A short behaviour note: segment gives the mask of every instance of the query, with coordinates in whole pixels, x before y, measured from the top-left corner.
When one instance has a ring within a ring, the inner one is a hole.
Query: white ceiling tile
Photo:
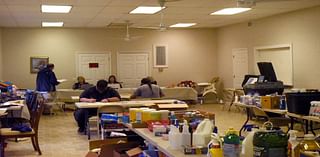
[[[10,5],[39,5],[41,4],[41,0],[3,0],[5,4]]]
[[[85,6],[105,6],[111,2],[113,0],[77,0],[76,4],[75,2],[76,5]]]
[[[157,0],[0,0],[0,26],[27,27],[38,26],[40,21],[63,21],[67,23],[68,27],[103,27],[111,22],[124,22],[126,19],[133,23],[133,26],[143,26],[152,25],[159,26],[161,13],[159,13],[152,15],[133,15],[127,14],[139,5],[159,5]],[[167,25],[179,22],[194,22],[199,23],[194,27],[215,27],[230,24],[237,22],[252,20],[305,8],[320,5],[320,0],[303,0],[281,1],[266,1],[257,2],[252,11],[232,16],[210,16],[209,14],[214,11],[227,7],[232,7],[236,6],[236,0],[180,0],[182,1],[170,2],[166,2],[164,5],[168,7],[163,11],[164,17],[163,21]],[[40,4],[66,4],[74,6],[70,14],[44,14],[40,13]]]
[[[145,0],[112,0],[108,5],[109,7],[118,6],[128,6],[135,7],[140,5]]]
[[[3,17],[1,14],[0,16],[0,27],[17,27],[17,24],[13,18],[9,17]]]
[[[102,10],[105,7],[101,6],[77,6],[73,7],[70,13],[66,15],[69,17],[76,17],[74,18],[80,17],[89,18],[87,17],[93,18],[99,14]]]
[[[112,13],[123,14],[127,14],[132,10],[135,8],[126,6],[120,7],[113,7],[107,6],[109,7],[105,7],[102,11],[101,13],[105,14]]]
[[[75,5],[78,0],[41,0],[41,4],[56,5]]]

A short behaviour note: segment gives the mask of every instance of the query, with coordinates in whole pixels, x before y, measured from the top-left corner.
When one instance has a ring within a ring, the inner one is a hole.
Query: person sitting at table
[[[89,88],[90,86],[90,84],[86,82],[84,77],[82,76],[78,76],[77,79],[78,82],[73,85],[72,89],[76,90],[74,89],[80,89],[84,90]]]
[[[110,75],[108,79],[108,86],[112,88],[117,89],[122,88],[122,86],[120,82],[118,82],[115,75]]]
[[[109,87],[108,86],[108,82],[105,80],[99,80],[96,85],[96,86],[90,88],[84,91],[80,96],[80,102],[87,102],[91,103],[98,102],[113,102],[120,101],[121,97],[117,91]],[[86,122],[87,122],[89,117],[94,116],[97,114],[97,108],[78,108],[74,113],[75,120],[77,121],[79,129],[78,130],[79,133],[83,133],[85,130],[86,126]]]
[[[130,98],[132,99],[139,98],[159,98],[164,96],[163,92],[162,91],[158,85],[154,84],[152,84],[151,80],[147,77],[148,78],[143,78],[141,81],[141,86],[137,88],[133,94]]]

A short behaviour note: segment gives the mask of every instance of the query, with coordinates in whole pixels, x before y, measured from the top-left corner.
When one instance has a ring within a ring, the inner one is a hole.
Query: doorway
[[[117,54],[117,71],[118,77],[120,82],[122,82],[123,87],[130,88],[138,87],[140,84],[141,79],[144,77],[149,76],[149,60],[148,53],[121,53],[121,52]]]
[[[77,57],[77,76],[81,76],[85,77],[86,81],[91,84],[95,85],[98,80],[102,79],[106,79],[106,77],[110,75],[111,69],[111,58],[109,53],[94,53],[92,54],[78,54]]]

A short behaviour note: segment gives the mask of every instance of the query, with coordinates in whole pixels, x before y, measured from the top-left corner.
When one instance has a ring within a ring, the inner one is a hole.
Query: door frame
[[[141,50],[143,51],[118,51],[117,54],[117,77],[119,74],[119,69],[120,65],[119,58],[121,57],[118,57],[122,54],[143,54],[147,55],[148,67],[148,76],[151,76],[152,75],[151,71],[152,73],[151,66],[152,66],[150,60],[150,53],[149,51],[145,51]]]
[[[78,65],[79,59],[79,55],[82,54],[106,54],[109,59],[109,74],[107,75],[111,75],[112,71],[111,73],[112,66],[111,68],[112,64],[111,52],[109,51],[76,51],[75,54],[75,59],[76,63],[75,61],[76,67],[75,65],[76,69],[76,77],[80,76],[79,75],[79,63]],[[92,52],[90,53],[87,52]],[[76,78],[75,79],[76,81]]]

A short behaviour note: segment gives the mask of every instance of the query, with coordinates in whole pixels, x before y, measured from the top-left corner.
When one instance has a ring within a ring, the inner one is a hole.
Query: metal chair
[[[98,108],[97,112],[97,116],[90,117],[88,120],[87,125],[87,133],[89,141],[91,138],[91,131],[96,129],[97,131],[98,136],[100,136],[101,127],[100,124],[100,117],[102,113],[117,113],[115,114],[123,113],[125,111],[124,107],[117,105],[106,105]],[[96,128],[92,128],[93,125],[96,125]]]

